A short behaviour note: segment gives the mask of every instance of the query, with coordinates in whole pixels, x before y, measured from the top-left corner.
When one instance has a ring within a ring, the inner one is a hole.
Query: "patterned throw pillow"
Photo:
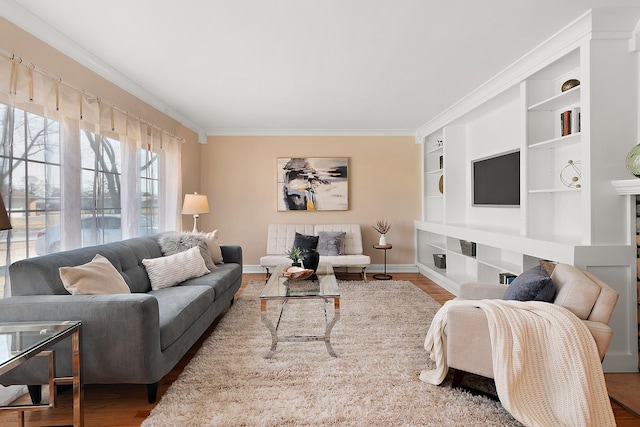
[[[156,290],[173,286],[178,284],[188,279],[202,276],[209,273],[198,247],[192,248],[172,255],[148,259],[143,259],[142,262],[146,269],[151,283],[152,290]]]
[[[158,242],[164,256],[173,255],[185,251],[194,247],[198,247],[201,255],[209,271],[212,271],[217,268],[213,260],[205,239],[203,235],[186,232],[165,233],[161,235]]]

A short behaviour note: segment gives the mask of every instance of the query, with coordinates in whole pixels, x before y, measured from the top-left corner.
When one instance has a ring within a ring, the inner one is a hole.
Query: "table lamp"
[[[186,194],[184,200],[182,211],[182,215],[193,215],[194,220],[194,224],[192,232],[197,234],[198,230],[197,221],[199,217],[199,214],[208,213],[210,212],[208,202],[207,196],[194,192],[194,194]]]

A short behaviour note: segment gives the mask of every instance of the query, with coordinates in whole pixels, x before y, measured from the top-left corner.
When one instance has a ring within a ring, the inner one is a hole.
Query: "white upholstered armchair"
[[[588,328],[595,340],[600,357],[602,361],[610,344],[613,333],[608,324],[618,299],[618,292],[591,274],[568,264],[558,264],[553,270],[551,277],[556,290],[553,303],[569,310],[581,319]],[[456,306],[449,309],[447,325],[445,329],[447,362],[450,368],[457,369],[453,386],[459,386],[462,378],[461,372],[468,372],[494,379],[491,343],[486,317],[482,309],[466,306]],[[492,299],[502,299],[508,285],[497,284],[463,283],[460,290],[460,298],[469,300]]]

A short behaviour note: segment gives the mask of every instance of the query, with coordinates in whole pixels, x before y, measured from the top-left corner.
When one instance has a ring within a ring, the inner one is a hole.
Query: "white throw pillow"
[[[146,269],[150,280],[152,289],[156,290],[173,286],[188,279],[202,276],[210,272],[206,265],[198,247],[196,246],[185,251],[172,255],[148,259],[143,259],[142,262]]]
[[[208,233],[205,232],[201,233],[204,237],[206,242],[212,258],[215,264],[223,264],[223,258],[217,234],[218,230],[213,231]]]
[[[98,254],[88,263],[73,267],[59,267],[59,274],[65,289],[73,295],[90,295],[131,293],[130,289],[122,276],[106,257]]]

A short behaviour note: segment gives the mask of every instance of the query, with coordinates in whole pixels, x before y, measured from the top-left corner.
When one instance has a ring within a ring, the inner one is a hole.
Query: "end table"
[[[372,278],[379,280],[388,280],[393,279],[391,275],[387,274],[387,250],[392,249],[392,245],[390,244],[382,245],[374,244],[373,249],[384,250],[384,270],[383,274],[373,274]]]

